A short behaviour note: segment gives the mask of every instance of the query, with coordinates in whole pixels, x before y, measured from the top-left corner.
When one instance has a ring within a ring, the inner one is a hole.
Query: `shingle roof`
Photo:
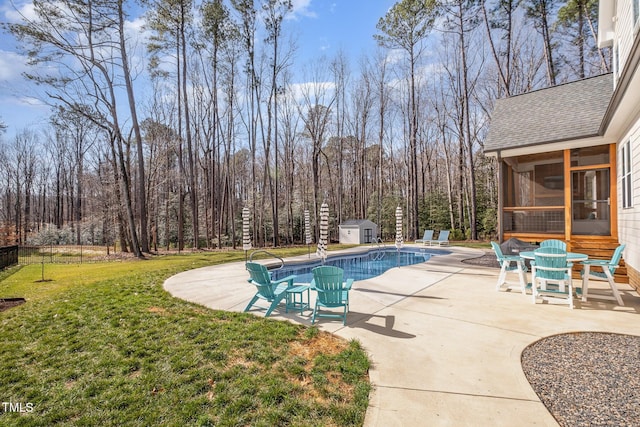
[[[484,146],[485,152],[489,152],[589,137],[597,136],[602,121],[613,92],[612,73],[602,75],[502,99],[496,101],[487,138]]]
[[[370,223],[375,225],[376,224],[366,219],[358,219],[360,220],[352,219],[351,219],[343,221],[344,222],[339,225],[342,226],[358,226],[364,224],[368,224]]]

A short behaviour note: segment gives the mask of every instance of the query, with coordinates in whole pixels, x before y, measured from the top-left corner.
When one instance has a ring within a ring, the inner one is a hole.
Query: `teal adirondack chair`
[[[583,278],[583,289],[582,300],[586,301],[588,297],[588,289],[589,281],[604,281],[608,282],[613,294],[611,297],[599,294],[591,295],[597,298],[611,299],[616,301],[620,306],[624,306],[613,277],[615,271],[619,266],[626,245],[622,244],[616,248],[612,257],[610,260],[598,260],[596,259],[583,261],[582,264],[589,267],[587,275],[587,267],[580,272]],[[593,266],[602,268],[602,272],[592,270]]]
[[[420,239],[415,240],[415,243],[421,243],[424,245],[430,244],[430,243],[433,238],[434,230],[425,230],[423,237]]]
[[[344,270],[338,267],[328,266],[321,266],[313,269],[313,289],[318,292],[312,317],[312,324],[314,324],[316,317],[339,318],[343,318],[343,325],[346,325],[346,320],[349,309],[349,292],[352,286],[354,279],[348,279],[344,282]],[[343,308],[343,313],[339,314],[334,311],[330,312],[326,309],[332,309],[334,308]]]
[[[268,317],[271,313],[279,304],[282,300],[286,299],[286,292],[287,288],[293,286],[293,281],[296,276],[292,275],[286,277],[278,280],[272,280],[269,272],[266,267],[258,263],[248,262],[246,268],[250,275],[249,282],[255,285],[258,290],[247,306],[244,311],[249,311],[252,306],[260,299],[267,301],[270,304],[264,317]]]
[[[566,243],[563,241],[555,239],[547,239],[549,240],[545,240],[540,243],[540,248],[543,248],[548,247],[560,249],[564,251],[566,251],[567,250]]]
[[[527,285],[525,273],[527,269],[523,258],[516,255],[504,255],[499,244],[492,241],[491,244],[496,255],[497,261],[501,264],[501,269],[496,287],[496,291],[498,291],[506,284],[508,289],[515,287],[519,287],[524,295],[525,294]],[[518,285],[510,284],[506,281],[506,276],[508,272],[514,272],[518,274]]]
[[[532,272],[532,287],[533,303],[535,304],[538,298],[549,298],[562,299],[566,301],[572,310],[574,307],[574,290],[572,284],[571,270],[573,265],[567,261],[567,253],[561,249],[550,247],[540,248],[535,251],[535,260],[531,262]]]

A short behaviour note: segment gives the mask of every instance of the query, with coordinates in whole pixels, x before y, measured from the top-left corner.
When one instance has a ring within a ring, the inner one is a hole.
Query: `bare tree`
[[[371,124],[375,99],[374,94],[375,89],[371,75],[371,70],[368,69],[368,65],[364,61],[361,65],[361,74],[356,84],[352,98],[352,105],[351,109],[352,113],[351,126],[353,138],[353,153],[352,162],[355,175],[353,185],[351,185],[352,193],[353,213],[358,218],[366,218],[370,189],[368,185],[370,182],[367,175],[368,171],[367,142],[369,138],[368,134]]]
[[[153,54],[150,67],[156,68],[161,65],[158,56],[159,52],[171,51],[175,52],[176,81],[178,112],[178,134],[186,143],[186,172],[192,224],[193,248],[199,248],[198,188],[196,184],[196,153],[193,143],[188,86],[188,61],[187,40],[192,18],[192,0],[156,0],[152,5],[150,24],[156,35],[149,45],[149,49]],[[184,161],[184,152],[180,150],[180,162]],[[183,242],[179,242],[181,250]]]
[[[297,191],[296,178],[298,175],[297,161],[300,160],[297,152],[298,146],[298,134],[300,133],[301,119],[293,93],[289,90],[285,90],[281,98],[280,120],[281,124],[280,129],[283,152],[283,194],[283,201],[286,208],[286,219],[287,227],[286,231],[287,243],[291,244],[296,241],[295,228],[296,207],[300,210],[304,209],[304,200],[296,200],[296,189]],[[284,88],[291,87],[290,80],[291,76],[290,73],[285,72],[283,76]],[[299,239],[302,241],[302,234]]]
[[[554,55],[551,26],[550,24],[552,11],[556,0],[527,0],[526,12],[528,17],[533,21],[534,26],[541,35],[543,39],[544,52],[545,56],[547,72],[548,84],[552,86],[556,85],[556,77],[557,71],[554,62]]]
[[[81,235],[81,222],[83,218],[84,183],[85,163],[86,156],[89,150],[96,144],[98,137],[98,130],[94,124],[87,118],[87,114],[79,114],[60,108],[56,114],[51,119],[53,125],[59,138],[64,138],[67,142],[67,148],[66,153],[70,158],[69,164],[75,171],[74,183],[73,187],[75,190],[75,199],[72,205],[72,215],[75,223],[76,235],[76,245],[82,244]]]
[[[344,143],[347,114],[346,102],[349,73],[348,59],[343,51],[339,51],[330,66],[334,81],[335,87],[335,124],[336,136],[338,145],[337,150],[337,190],[338,197],[336,207],[337,223],[343,222],[344,209],[343,205],[344,189],[345,185],[344,180],[344,161],[343,157],[344,151]]]
[[[308,138],[312,143],[311,164],[313,184],[314,214],[315,218],[319,218],[319,208],[324,196],[321,191],[320,173],[321,167],[320,159],[325,141],[327,136],[327,129],[330,123],[332,107],[335,101],[335,93],[329,90],[329,84],[324,77],[324,70],[323,63],[322,62],[312,65],[313,68],[308,75],[307,82],[308,82],[302,90],[302,105],[299,106],[301,116],[304,123],[304,136]]]
[[[124,156],[123,144],[126,143],[118,109],[118,98],[116,94],[116,81],[125,72],[121,61],[127,56],[123,55],[120,34],[123,28],[122,0],[93,0],[88,3],[67,0],[53,3],[43,2],[34,3],[33,18],[23,16],[23,23],[8,25],[9,29],[28,51],[32,64],[55,64],[60,73],[45,75],[27,74],[28,78],[47,86],[50,90],[47,95],[70,111],[84,115],[97,126],[108,132],[110,140],[117,146],[118,162],[125,201],[129,233],[134,252],[139,257],[143,257],[139,244],[131,195],[131,183],[128,166]]]
[[[258,133],[262,123],[262,118],[260,104],[261,97],[260,90],[260,81],[258,67],[256,63],[256,50],[257,14],[253,0],[230,0],[233,8],[239,16],[239,35],[246,57],[244,69],[247,81],[246,88],[246,102],[249,116],[244,118],[251,155],[251,178],[252,188],[251,197],[253,222],[255,229],[255,237],[259,244],[265,240],[262,218],[262,209],[258,209],[258,198],[260,198],[257,175],[258,169],[257,152]]]
[[[208,49],[210,68],[210,82],[207,81],[211,105],[211,111],[206,118],[212,121],[206,143],[211,142],[211,146],[207,145],[206,152],[209,157],[206,178],[208,188],[206,193],[209,197],[210,223],[211,230],[206,230],[209,235],[208,241],[213,248],[214,235],[222,236],[225,223],[230,223],[232,228],[232,235],[235,234],[233,215],[234,200],[231,194],[232,165],[230,159],[234,117],[235,100],[234,91],[236,58],[237,54],[238,30],[236,24],[230,18],[230,11],[222,0],[214,0],[203,3],[201,11],[203,16],[202,25],[203,34],[202,42]],[[227,108],[225,113],[217,94],[223,91],[227,94]],[[226,75],[228,85],[219,83],[219,79],[221,73]],[[226,124],[222,124],[221,117],[224,112],[228,117]],[[220,145],[224,145],[223,153],[224,161],[221,160]],[[204,63],[202,69],[209,68]],[[235,238],[231,243],[235,248]],[[227,214],[229,218],[225,221]]]
[[[597,33],[593,22],[597,22],[598,2],[594,0],[570,0],[558,10],[558,32],[568,38],[569,46],[577,50],[577,55],[563,52],[560,56],[578,78],[584,78],[595,73],[608,73],[609,67],[602,50],[597,45]]]
[[[490,46],[493,59],[494,59],[500,80],[501,86],[506,96],[511,96],[511,75],[512,45],[514,14],[521,0],[499,0],[494,7],[494,12],[497,17],[492,19],[489,18],[485,1],[480,2],[486,31],[486,36]],[[504,43],[499,45],[495,42],[492,33],[492,29],[500,29],[505,33],[500,36]],[[502,46],[503,50],[499,50],[498,46]]]
[[[453,71],[450,67],[451,82],[460,82],[456,90],[458,100],[460,104],[460,113],[458,117],[458,132],[461,147],[460,152],[461,156],[466,150],[466,168],[468,172],[469,194],[469,224],[470,236],[473,241],[478,239],[477,227],[476,184],[474,161],[473,137],[471,131],[471,111],[470,102],[472,97],[468,57],[469,34],[478,24],[477,16],[479,11],[476,6],[464,0],[451,0],[443,4],[446,16],[445,30],[456,35],[459,59]],[[462,184],[460,188],[466,188]],[[464,145],[465,150],[461,149]]]
[[[410,182],[412,223],[409,228],[409,238],[415,238],[419,232],[419,213],[417,163],[417,148],[418,118],[416,94],[416,63],[423,50],[421,43],[427,36],[431,30],[437,13],[437,2],[433,0],[402,0],[393,6],[385,16],[379,20],[377,27],[381,34],[377,34],[375,38],[382,46],[393,49],[402,49],[407,53],[410,67],[409,83],[409,128]]]
[[[382,216],[384,189],[383,185],[384,171],[383,163],[384,159],[384,147],[386,126],[387,110],[390,95],[387,80],[387,62],[386,58],[381,51],[377,51],[374,61],[372,76],[376,89],[376,94],[378,110],[378,131],[377,135],[378,153],[377,157],[378,163],[376,196],[377,194],[377,209],[376,224],[382,224]]]
[[[278,211],[279,199],[279,192],[278,171],[279,167],[278,126],[278,95],[281,91],[278,84],[278,78],[284,68],[288,66],[290,55],[284,54],[280,51],[281,47],[282,27],[284,18],[291,12],[293,6],[291,0],[264,0],[262,8],[265,27],[267,33],[266,42],[271,45],[270,63],[271,77],[271,86],[267,103],[267,129],[265,147],[265,164],[269,166],[271,140],[274,144],[274,177],[269,172],[269,184],[271,197],[273,229],[273,246],[279,246],[279,215]],[[268,173],[270,167],[265,168]]]

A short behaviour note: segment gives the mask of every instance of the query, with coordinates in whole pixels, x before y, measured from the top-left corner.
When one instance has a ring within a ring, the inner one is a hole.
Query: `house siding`
[[[618,228],[619,238],[620,242],[627,245],[624,253],[625,262],[629,271],[640,272],[640,244],[638,236],[640,236],[640,117],[638,117],[631,131],[621,139],[620,143],[617,150],[618,158],[618,179],[621,180],[622,168],[622,162],[621,153],[623,144],[629,141],[631,149],[632,191],[633,206],[628,208],[622,208],[622,184],[618,180],[618,209],[619,215]],[[637,274],[629,274],[629,280],[630,284],[640,290],[640,276]]]
[[[640,115],[637,108],[631,118],[631,125],[618,142],[617,152],[618,221],[618,233],[620,243],[626,244],[624,258],[629,278],[629,283],[637,289],[640,289],[640,222]],[[631,64],[631,54],[637,34],[638,23],[634,20],[633,3],[639,0],[617,0],[615,6],[614,29],[614,44],[617,44],[617,50],[619,57],[619,72],[625,67],[638,65]],[[621,180],[622,166],[622,146],[628,142],[631,149],[632,193],[633,206],[626,208],[622,208],[622,184]],[[624,96],[636,97],[634,93],[628,93]],[[614,79],[615,85],[619,83],[616,75]]]
[[[629,284],[636,287],[637,290],[638,288],[637,284],[640,283],[640,273],[636,270],[629,266],[627,268],[627,273],[629,280]]]
[[[632,0],[619,0],[617,4],[615,30],[616,37],[618,44],[618,50],[620,69],[627,63],[630,54],[634,39],[634,26],[633,17]]]

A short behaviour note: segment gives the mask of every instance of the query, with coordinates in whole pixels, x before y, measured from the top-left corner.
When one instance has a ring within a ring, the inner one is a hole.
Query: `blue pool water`
[[[391,268],[405,266],[424,262],[429,260],[431,256],[447,254],[451,251],[436,249],[415,249],[405,248],[398,250],[389,248],[372,250],[366,253],[362,253],[328,258],[324,265],[336,266],[342,268],[345,272],[345,278],[352,278],[357,281],[371,278],[380,275]],[[276,280],[291,275],[296,275],[295,282],[310,282],[313,278],[312,269],[323,264],[320,259],[307,262],[286,265],[280,269],[272,270],[272,278]]]

